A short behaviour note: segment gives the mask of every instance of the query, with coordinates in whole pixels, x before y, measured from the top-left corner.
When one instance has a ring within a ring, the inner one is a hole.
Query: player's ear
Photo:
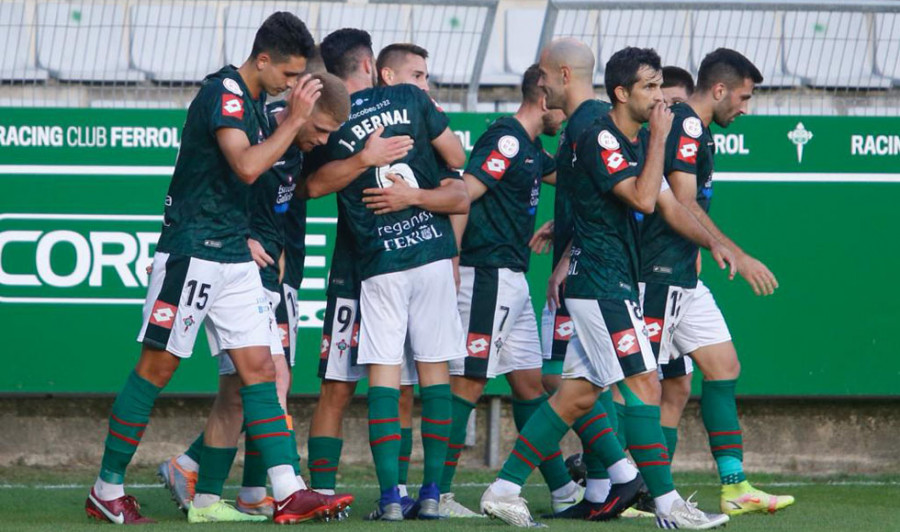
[[[550,111],[547,105],[547,100],[546,95],[542,95],[539,99],[539,102],[542,113],[546,113]]]
[[[388,85],[392,83],[393,79],[393,73],[391,69],[387,67],[383,67],[379,72],[379,82],[383,84]]]
[[[268,53],[262,52],[257,55],[255,62],[257,70],[262,70],[271,62],[271,58]]]
[[[715,84],[712,89],[713,98],[717,101],[721,101],[726,95],[728,91],[725,83],[720,82]]]
[[[614,104],[618,102],[627,103],[629,96],[629,92],[624,86],[620,85],[614,88],[614,92],[617,102],[613,102]]]

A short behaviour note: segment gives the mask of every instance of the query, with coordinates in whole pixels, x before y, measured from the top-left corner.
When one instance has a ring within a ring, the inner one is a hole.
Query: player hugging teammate
[[[344,517],[354,497],[334,492],[342,444],[342,417],[360,379],[369,377],[367,429],[381,495],[368,519],[392,521],[490,515],[520,527],[536,524],[519,492],[533,469],[540,468],[551,494],[552,517],[608,521],[640,502],[662,528],[712,529],[739,513],[777,510],[793,503],[793,497],[766,494],[747,483],[742,466],[742,439],[734,400],[739,364],[723,316],[699,278],[698,247],[708,248],[719,266],[743,275],[758,294],[771,294],[778,285],[770,271],[725,236],[709,218],[714,148],[709,125],[725,127],[743,112],[761,76],[749,60],[733,50],[719,49],[704,58],[695,89],[689,73],[662,66],[654,50],[627,47],[612,56],[605,69],[609,105],[594,98],[594,53],[571,38],[551,42],[522,78],[522,104],[514,116],[498,119],[477,142],[468,161],[446,115],[428,95],[427,51],[411,43],[394,43],[375,55],[368,32],[344,28],[324,38],[319,49],[327,73],[305,73],[315,45],[304,23],[287,12],[270,15],[257,32],[250,57],[239,67],[227,66],[205,78],[189,109],[179,155],[165,201],[164,227],[154,257],[140,334],[141,356],[112,408],[100,473],[84,505],[90,518],[121,524],[148,523],[134,497],[124,494],[124,473],[143,435],[155,401],[204,326],[220,371],[219,391],[205,428],[185,452],[160,465],[159,474],[190,522],[261,521],[287,524]],[[337,195],[338,224],[318,370],[323,385],[309,433],[310,488],[301,476],[297,442],[287,404],[293,366],[309,364],[295,356],[297,294],[302,277],[307,198]],[[502,374],[511,385],[518,440],[497,479],[485,490],[478,514],[458,503],[451,488],[471,413],[488,380]],[[722,483],[721,514],[704,513],[675,489],[670,470],[680,416],[690,389],[691,359],[704,374],[701,410]],[[552,244],[554,256],[540,338],[526,279],[530,248],[540,252]],[[416,498],[407,491],[407,471],[412,450],[412,385],[420,386],[424,478]],[[585,449],[586,487],[574,483],[561,459],[558,441],[572,428]],[[244,478],[234,507],[220,499],[242,432],[245,440]],[[542,182],[557,186],[554,222],[534,232],[535,218]],[[539,135],[554,135],[566,120],[555,160],[543,148]],[[265,98],[291,90],[285,101],[266,106]],[[669,89],[680,101],[669,109],[664,91]]]

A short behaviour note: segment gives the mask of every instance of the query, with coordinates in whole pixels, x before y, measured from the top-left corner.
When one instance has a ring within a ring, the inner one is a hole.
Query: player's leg
[[[414,401],[414,387],[419,384],[415,362],[411,353],[406,348],[401,371],[401,381],[399,409],[401,432],[400,452],[398,466],[398,486],[400,493],[404,519],[415,518],[419,509],[415,499],[409,495],[407,484],[413,443],[412,438],[412,421]]]
[[[676,451],[678,436],[678,426],[684,410],[690,397],[692,380],[693,364],[690,356],[682,356],[660,366],[659,371],[661,377],[662,395],[660,408],[661,412],[661,423],[667,446],[669,452],[670,460],[673,460]]]

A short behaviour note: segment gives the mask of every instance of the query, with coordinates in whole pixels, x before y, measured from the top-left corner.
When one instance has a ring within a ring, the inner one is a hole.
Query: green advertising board
[[[707,262],[702,275],[724,312],[744,366],[739,393],[747,395],[900,395],[900,342],[890,330],[900,317],[891,280],[900,260],[900,245],[893,231],[893,212],[900,199],[900,120],[888,118],[812,117],[746,117],[741,118],[726,131],[716,131],[717,169],[712,215],[726,233],[772,268],[782,286],[773,297],[756,298],[743,280],[730,281]],[[0,314],[4,371],[0,373],[0,393],[116,393],[138,357],[137,335],[147,280],[146,270],[159,233],[163,200],[180,140],[184,111],[72,109],[1,109],[0,124]],[[336,213],[333,197],[310,202],[305,279],[301,291],[301,318],[294,392],[315,394],[319,387],[315,374]],[[192,359],[183,365],[167,390],[182,393],[209,393],[216,388],[216,369],[201,334]],[[468,149],[496,115],[453,114],[450,123]],[[529,279],[536,308],[542,307],[550,264],[547,255],[534,257]],[[540,223],[552,217],[553,188],[544,186],[538,213]],[[499,382],[489,389],[499,393],[506,388]]]

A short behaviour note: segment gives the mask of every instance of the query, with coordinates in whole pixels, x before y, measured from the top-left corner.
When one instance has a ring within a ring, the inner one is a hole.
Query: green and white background
[[[742,279],[731,282],[707,261],[702,278],[712,289],[728,321],[744,366],[739,394],[775,396],[819,395],[900,396],[900,341],[893,329],[900,321],[900,293],[895,282],[900,262],[900,246],[895,213],[900,200],[900,122],[897,118],[750,116],[738,119],[727,131],[715,131],[718,151],[712,214],[726,233],[772,268],[782,286],[774,296],[759,299]],[[0,108],[0,333],[4,367],[0,374],[0,393],[116,393],[140,351],[135,341],[147,279],[146,271],[159,233],[163,200],[178,147],[184,110],[26,109]],[[334,233],[334,197],[310,202],[305,281],[300,295],[302,316],[294,392],[311,394],[317,391],[316,366],[325,287]],[[183,365],[167,391],[185,393],[215,391],[216,370],[201,334],[192,359]],[[469,149],[496,115],[452,114],[451,125]],[[529,278],[536,308],[542,307],[549,257],[534,257]],[[553,188],[544,187],[539,208],[539,224],[552,216]]]

